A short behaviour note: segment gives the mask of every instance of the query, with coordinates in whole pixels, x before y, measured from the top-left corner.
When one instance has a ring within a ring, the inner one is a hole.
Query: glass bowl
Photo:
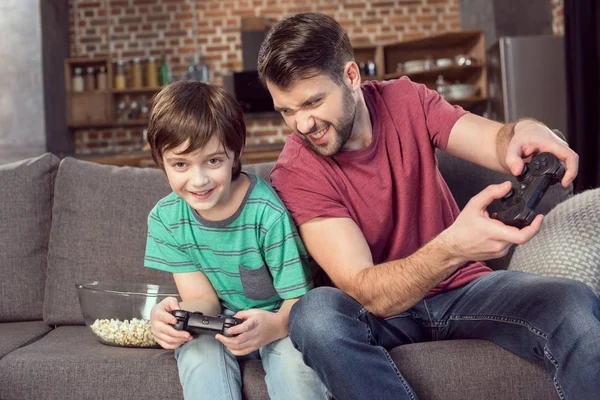
[[[102,344],[125,347],[135,347],[156,348],[160,347],[155,341],[151,331],[150,322],[150,313],[153,306],[169,296],[180,299],[175,285],[134,284],[120,283],[111,283],[89,282],[75,285],[85,323],[94,333]]]

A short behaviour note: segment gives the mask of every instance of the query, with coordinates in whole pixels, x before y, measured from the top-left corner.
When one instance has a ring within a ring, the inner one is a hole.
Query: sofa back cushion
[[[147,216],[157,201],[169,193],[170,188],[161,170],[108,166],[66,158],[60,164],[55,185],[55,198],[49,244],[47,277],[44,304],[44,321],[52,325],[82,324],[83,320],[74,284],[90,281],[173,284],[172,274],[143,267],[147,229]]]
[[[60,159],[48,153],[39,157],[0,166],[0,198],[2,202],[0,209],[0,219],[4,227],[0,230],[0,291],[2,299],[0,303],[0,321],[38,320],[42,318],[44,284],[46,275],[46,258],[52,214],[53,190],[54,180]]]
[[[545,218],[540,232],[526,244],[517,247],[510,262],[509,269],[551,277],[570,278],[586,284],[600,297],[600,188],[582,192],[555,207]]]

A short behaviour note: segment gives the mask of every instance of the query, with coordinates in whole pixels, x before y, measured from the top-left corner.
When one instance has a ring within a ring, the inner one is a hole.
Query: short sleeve
[[[421,100],[426,120],[427,127],[431,141],[438,148],[442,150],[446,149],[450,133],[457,120],[468,112],[461,107],[449,104],[437,91],[432,90],[421,84],[413,83]]]
[[[145,267],[153,268],[173,273],[192,272],[198,271],[193,261],[185,252],[181,250],[168,227],[164,224],[155,208],[148,216],[148,233],[144,263]]]
[[[312,219],[329,217],[338,218],[351,217],[347,207],[343,202],[342,197],[327,179],[333,179],[325,174],[316,175],[303,165],[297,163],[290,168],[283,166],[276,165],[272,171],[270,177],[272,185],[290,213],[294,221],[298,226]]]
[[[263,255],[266,263],[273,278],[273,284],[278,295],[284,299],[289,299],[301,296],[308,292],[313,286],[311,271],[306,250],[300,238],[293,221],[288,213],[284,213],[270,226],[265,236],[263,247]]]

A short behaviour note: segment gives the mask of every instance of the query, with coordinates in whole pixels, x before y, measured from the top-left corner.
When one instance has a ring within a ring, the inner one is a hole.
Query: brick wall
[[[168,0],[69,0],[71,21],[71,56],[76,57],[108,56],[115,58],[149,57],[167,52],[174,75],[179,76],[185,72],[190,54],[202,53],[209,67],[209,80],[220,85],[223,75],[242,69],[241,39],[241,17],[246,16],[258,16],[278,20],[285,16],[306,11],[324,12],[336,18],[347,31],[353,44],[378,44],[399,41],[460,28],[459,0],[379,0],[373,1],[353,0]],[[112,129],[76,131],[76,151],[81,153],[137,150],[140,146],[143,133],[141,129]],[[282,142],[289,132],[281,120],[248,121],[248,144]],[[562,32],[562,0],[551,0],[555,19],[555,32]]]
[[[564,0],[551,0],[553,19],[553,31],[555,35],[564,35],[564,17],[563,8]],[[572,0],[575,1],[577,0]]]

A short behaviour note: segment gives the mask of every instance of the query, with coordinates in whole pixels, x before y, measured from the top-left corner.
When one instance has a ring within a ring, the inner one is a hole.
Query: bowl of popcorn
[[[160,347],[156,342],[151,331],[150,314],[153,306],[169,296],[180,299],[175,285],[136,284],[89,282],[75,285],[85,323],[94,333],[102,344],[125,347],[132,347],[155,348]]]

